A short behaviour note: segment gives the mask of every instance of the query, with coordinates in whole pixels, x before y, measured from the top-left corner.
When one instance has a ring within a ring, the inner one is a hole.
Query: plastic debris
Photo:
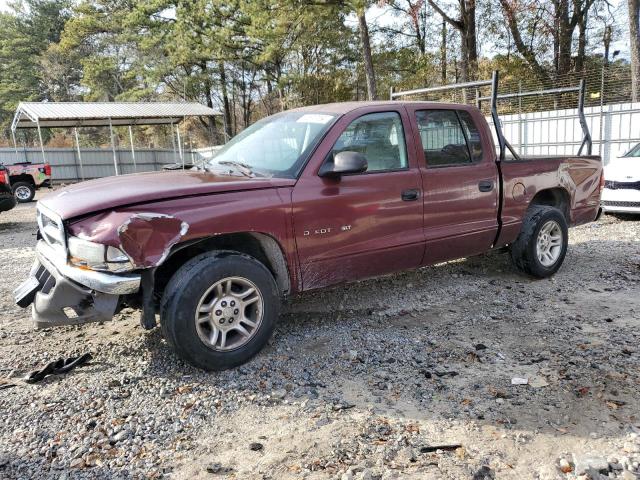
[[[66,359],[59,359],[53,362],[51,362],[41,369],[30,372],[23,380],[27,383],[35,383],[39,382],[49,375],[58,375],[67,373],[77,367],[85,364],[92,358],[91,353],[86,353],[77,357],[70,357]]]
[[[511,380],[511,384],[514,385],[527,385],[528,383],[528,378],[513,377]]]

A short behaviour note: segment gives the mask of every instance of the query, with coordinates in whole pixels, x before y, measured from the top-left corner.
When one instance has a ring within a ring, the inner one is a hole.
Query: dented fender
[[[104,213],[81,220],[70,225],[70,230],[72,234],[86,240],[119,248],[129,259],[135,269],[145,269],[159,266],[165,261],[174,245],[182,241],[189,231],[190,224],[172,215],[153,212],[121,212],[114,211]]]

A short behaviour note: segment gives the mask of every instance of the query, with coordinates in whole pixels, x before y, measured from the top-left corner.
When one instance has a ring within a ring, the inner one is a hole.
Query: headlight
[[[134,268],[126,254],[116,247],[104,245],[78,238],[71,235],[68,239],[69,261],[72,265],[93,270],[103,271],[120,272],[129,271]]]

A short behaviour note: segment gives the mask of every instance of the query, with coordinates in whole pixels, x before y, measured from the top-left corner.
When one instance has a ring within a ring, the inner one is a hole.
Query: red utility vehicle
[[[51,186],[51,167],[49,163],[39,163],[23,162],[5,166],[9,174],[14,195],[19,203],[26,203],[32,201],[38,189]]]
[[[598,213],[602,178],[601,162],[597,156],[581,156],[505,159],[508,146],[502,135],[495,108],[498,76],[494,77],[492,103],[500,147],[498,156],[488,123],[477,108],[464,105],[396,101],[329,104],[286,111],[261,120],[234,138],[202,169],[127,175],[80,183],[49,195],[38,203],[39,237],[36,262],[28,280],[15,291],[18,305],[32,305],[33,317],[38,327],[108,320],[124,305],[140,306],[143,327],[154,328],[158,312],[164,336],[182,358],[203,369],[224,369],[244,363],[264,347],[277,321],[281,298],[298,292],[424,266],[508,246],[516,268],[537,278],[550,276],[560,268],[567,250],[568,226],[593,221]],[[591,143],[585,129],[585,144]]]

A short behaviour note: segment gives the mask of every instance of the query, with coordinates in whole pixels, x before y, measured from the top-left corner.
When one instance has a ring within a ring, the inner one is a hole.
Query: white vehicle
[[[605,184],[601,199],[601,207],[604,212],[629,213],[635,213],[640,214],[640,144],[637,144],[628,152],[612,161],[604,167]]]

